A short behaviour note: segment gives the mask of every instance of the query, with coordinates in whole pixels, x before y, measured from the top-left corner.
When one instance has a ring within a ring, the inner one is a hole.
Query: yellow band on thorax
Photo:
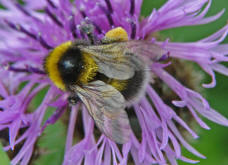
[[[84,67],[82,72],[79,77],[79,82],[83,84],[86,84],[93,79],[96,75],[98,68],[98,67],[94,60],[89,53],[82,52],[83,59],[84,63]]]

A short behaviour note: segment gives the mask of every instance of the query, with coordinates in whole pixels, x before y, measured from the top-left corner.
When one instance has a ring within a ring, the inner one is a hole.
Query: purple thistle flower
[[[132,133],[130,140],[121,147],[102,134],[96,136],[94,123],[83,104],[79,103],[71,109],[63,165],[81,164],[84,160],[84,164],[122,164],[128,164],[130,157],[135,164],[164,164],[169,163],[173,165],[177,164],[176,159],[191,163],[199,162],[184,157],[181,152],[181,146],[185,147],[188,151],[201,158],[205,158],[186,141],[182,133],[178,127],[182,127],[194,138],[199,137],[179,115],[176,110],[178,108],[183,109],[192,115],[196,122],[204,129],[210,129],[208,125],[202,121],[198,114],[220,125],[228,126],[228,120],[212,108],[207,101],[195,90],[185,86],[166,69],[173,66],[172,62],[164,64],[167,59],[181,59],[195,62],[207,73],[212,77],[212,83],[202,85],[206,88],[211,88],[216,86],[215,71],[228,76],[228,69],[220,63],[228,61],[228,45],[222,43],[228,33],[228,24],[212,35],[196,42],[186,43],[172,42],[168,40],[162,41],[149,37],[152,33],[171,28],[185,26],[190,26],[209,23],[219,18],[224,13],[224,9],[215,16],[205,17],[211,5],[211,0],[169,0],[158,10],[154,9],[147,18],[140,19],[142,0],[104,0],[90,1],[78,0],[73,2],[62,0],[24,0],[25,4],[21,5],[16,1],[0,0],[5,9],[0,10],[0,51],[1,55],[0,62],[1,66],[0,94],[1,98],[0,103],[0,131],[9,130],[9,143],[3,148],[7,151],[14,150],[15,146],[22,142],[24,143],[16,156],[12,159],[11,163],[25,165],[29,162],[37,139],[48,125],[53,124],[60,118],[67,108],[67,95],[55,87],[43,71],[43,61],[51,49],[64,42],[77,38],[81,39],[85,37],[78,26],[85,20],[89,21],[95,28],[95,36],[100,40],[106,32],[113,28],[121,26],[125,29],[132,40],[149,40],[167,52],[157,62],[150,66],[152,77],[161,81],[175,94],[177,99],[168,104],[157,90],[154,81],[147,85],[146,95],[142,97],[139,103],[134,104],[132,110],[135,114],[141,130],[139,137]],[[30,110],[29,105],[38,92],[48,86],[48,90],[41,104],[35,109]],[[74,145],[73,141],[75,132],[76,119],[82,117],[84,137]],[[42,121],[49,106],[57,108],[55,112],[47,121]],[[20,133],[21,128],[26,131]]]

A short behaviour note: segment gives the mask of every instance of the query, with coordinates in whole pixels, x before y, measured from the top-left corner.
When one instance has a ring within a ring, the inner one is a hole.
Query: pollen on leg
[[[118,28],[115,28],[109,31],[105,34],[105,39],[119,41],[128,41],[128,35],[126,31],[121,27],[116,27]]]

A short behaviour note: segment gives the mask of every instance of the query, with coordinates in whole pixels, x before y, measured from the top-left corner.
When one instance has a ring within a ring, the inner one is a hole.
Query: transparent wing
[[[128,41],[126,44],[126,48],[128,52],[131,52],[141,57],[144,61],[145,62],[149,61],[147,60],[154,62],[154,61],[158,61],[162,56],[168,53],[168,52],[169,51],[165,50],[158,45],[154,44],[150,41],[140,40],[131,40],[133,41]]]
[[[118,90],[117,90],[113,87],[101,81],[95,81],[90,83],[82,88],[77,86],[72,87],[74,91],[75,91],[86,106],[90,114],[93,118],[98,128],[108,137],[114,141],[118,143],[122,144],[128,141],[130,136],[131,130],[128,117],[126,111],[124,110],[125,106],[125,102],[124,98]]]
[[[111,44],[99,45],[85,46],[81,46],[80,49],[85,52],[91,54],[98,65],[99,67],[99,72],[105,74],[107,77],[121,80],[125,80],[130,78],[134,76],[135,70],[137,69],[135,65],[130,61],[128,57],[124,55],[125,53],[125,44],[113,43]]]
[[[144,69],[146,65],[161,58],[163,54],[164,56],[165,51],[158,46],[155,45],[150,42],[146,41],[130,41],[126,42],[116,42],[108,44],[101,45],[83,46],[80,47],[81,50],[90,54],[92,54],[96,62],[99,66],[99,72],[104,74],[110,78],[113,78],[121,80],[125,80],[130,78],[134,76],[135,71],[138,70]]]

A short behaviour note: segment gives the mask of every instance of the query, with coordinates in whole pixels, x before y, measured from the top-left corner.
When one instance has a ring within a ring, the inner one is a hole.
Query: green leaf
[[[38,145],[40,157],[32,164],[34,165],[47,165],[45,164],[52,165],[61,165],[63,160],[65,143],[66,139],[66,133],[64,125],[59,121],[53,125],[48,126],[45,130],[41,137],[38,141]]]
[[[10,161],[7,155],[3,149],[1,142],[0,144],[0,163],[3,165],[10,165]]]
[[[143,16],[147,16],[151,14],[152,11],[155,7],[155,9],[159,9],[166,1],[167,0],[152,0],[154,1],[150,0],[144,0],[143,3],[141,11],[141,15]]]

